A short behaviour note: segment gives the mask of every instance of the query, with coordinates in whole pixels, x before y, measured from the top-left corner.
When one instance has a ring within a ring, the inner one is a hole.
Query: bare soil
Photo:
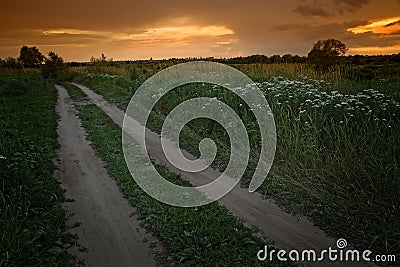
[[[68,225],[77,225],[68,231],[78,235],[81,248],[74,248],[71,252],[77,255],[88,266],[156,266],[152,255],[152,251],[149,247],[150,242],[154,242],[155,238],[146,233],[139,225],[137,218],[133,215],[135,210],[122,195],[116,183],[109,175],[103,165],[102,161],[98,158],[85,137],[85,133],[75,112],[72,102],[66,90],[61,86],[56,85],[58,92],[57,112],[60,118],[58,128],[59,141],[60,147],[58,151],[58,170],[55,175],[61,182],[62,188],[66,189],[66,202],[62,205],[69,215]]]

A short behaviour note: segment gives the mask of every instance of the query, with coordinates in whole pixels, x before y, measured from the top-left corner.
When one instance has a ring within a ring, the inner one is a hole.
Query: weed
[[[186,208],[174,207],[160,202],[150,197],[134,182],[125,163],[121,145],[121,129],[115,124],[98,108],[94,105],[80,106],[79,116],[85,129],[88,133],[88,137],[94,147],[104,161],[109,172],[117,181],[124,194],[132,204],[136,206],[139,218],[143,221],[143,225],[159,238],[163,245],[163,249],[158,256],[158,260],[161,265],[205,266],[211,263],[215,266],[256,266],[260,264],[257,259],[256,254],[259,249],[263,245],[263,241],[253,235],[253,231],[243,226],[241,221],[231,215],[227,209],[215,203],[195,208]],[[176,184],[191,186],[188,182],[168,171],[165,167],[157,166],[157,170],[165,177]],[[270,262],[268,266],[278,266],[279,262]],[[134,175],[145,175],[142,170]]]
[[[0,102],[0,231],[0,266],[55,266],[72,264],[72,257],[65,251],[71,244],[70,236],[65,232],[64,211],[59,203],[63,200],[63,195],[58,183],[53,177],[54,165],[52,161],[57,145],[56,121],[57,117],[54,108],[57,95],[53,87],[48,87],[44,81],[39,77],[30,76],[28,81],[23,77],[2,77],[1,92],[3,92]]]
[[[320,226],[334,236],[345,236],[360,248],[372,248],[374,252],[391,253],[400,251],[400,225],[398,221],[400,205],[398,196],[400,192],[399,169],[400,119],[399,93],[396,88],[398,81],[392,69],[380,69],[376,74],[374,79],[366,80],[356,75],[356,71],[347,66],[337,68],[324,73],[320,72],[301,64],[277,64],[267,65],[255,64],[251,65],[236,66],[255,79],[269,101],[276,120],[278,139],[276,156],[270,175],[260,189],[263,193],[276,199],[289,210],[309,215]],[[256,162],[260,144],[256,141],[258,129],[253,115],[239,99],[223,89],[204,84],[193,84],[177,88],[161,99],[153,110],[148,125],[153,131],[160,131],[163,120],[170,110],[186,99],[199,96],[215,97],[228,104],[236,111],[243,121],[251,137],[252,142],[251,159],[243,181],[249,181]],[[205,137],[212,137],[216,142],[219,149],[214,165],[223,169],[229,159],[229,141],[224,131],[215,126],[208,120],[196,120],[185,126],[181,134],[182,138],[180,145],[192,153],[198,156],[198,142]],[[113,80],[117,77],[99,78],[103,74],[97,73],[82,73],[78,79],[121,108],[125,108],[136,88],[118,86]],[[127,75],[125,84],[132,84]],[[374,85],[377,89],[371,89],[369,85]]]

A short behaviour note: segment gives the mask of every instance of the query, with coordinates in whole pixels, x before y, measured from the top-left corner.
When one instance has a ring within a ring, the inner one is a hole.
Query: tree
[[[20,55],[18,59],[24,66],[25,67],[35,67],[39,65],[43,62],[45,58],[41,53],[35,46],[31,47],[26,46],[22,46],[20,51]]]
[[[59,75],[63,72],[65,68],[64,61],[61,57],[51,50],[48,54],[48,58],[45,59],[45,63],[41,68],[41,73],[44,78],[58,78]]]
[[[11,57],[6,57],[4,61],[0,62],[2,63],[1,66],[6,68],[10,68],[21,69],[23,67],[22,63],[15,58]]]
[[[312,63],[323,65],[332,65],[337,63],[340,56],[344,55],[348,49],[344,43],[339,40],[331,39],[324,40],[320,40],[316,42],[311,50],[308,54],[308,60]]]
[[[91,57],[90,62],[91,62],[98,65],[106,65],[108,61],[109,62],[111,62],[114,60],[111,58],[107,58],[104,54],[103,52],[99,58],[95,58],[94,56]]]
[[[58,55],[54,52],[52,51],[51,50],[48,54],[48,58],[46,59],[45,64],[50,64],[55,66],[59,66],[63,64],[61,63],[64,63],[63,58]]]
[[[274,55],[270,57],[270,62],[273,63],[281,63],[282,61],[282,59],[280,55]]]
[[[290,54],[286,54],[282,56],[282,61],[285,63],[293,63],[293,59],[294,57]]]

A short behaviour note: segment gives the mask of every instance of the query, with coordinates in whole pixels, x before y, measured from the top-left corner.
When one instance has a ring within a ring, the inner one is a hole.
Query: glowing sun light
[[[355,34],[360,34],[368,32],[371,32],[377,34],[392,34],[392,33],[400,31],[400,17],[396,17],[392,18],[388,18],[377,20],[371,21],[367,24],[365,25],[361,25],[351,28],[349,28],[346,30]]]

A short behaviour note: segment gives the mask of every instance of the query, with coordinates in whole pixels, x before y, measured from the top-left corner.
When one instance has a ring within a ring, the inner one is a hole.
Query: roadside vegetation
[[[400,54],[388,56],[341,56],[346,50],[341,43],[327,40],[315,43],[308,57],[286,55],[269,57],[258,55],[228,59],[204,59],[228,64],[242,71],[256,82],[266,97],[274,114],[278,134],[276,157],[271,171],[259,192],[275,200],[288,211],[308,216],[325,231],[336,238],[345,238],[357,248],[371,250],[375,253],[400,255],[400,97]],[[159,237],[164,246],[157,259],[163,265],[184,264],[191,266],[207,265],[211,262],[222,265],[258,264],[255,254],[264,243],[224,208],[215,203],[199,208],[184,209],[167,206],[149,197],[134,183],[125,164],[121,148],[121,130],[98,108],[85,102],[85,94],[69,82],[82,83],[125,110],[130,99],[140,85],[153,74],[172,65],[197,59],[150,60],[141,62],[114,62],[103,54],[98,58],[93,57],[89,63],[64,63],[62,58],[52,51],[45,58],[36,47],[23,46],[19,58],[0,59],[0,266],[35,266],[70,265],[74,261],[66,251],[72,244],[73,237],[65,233],[64,212],[59,203],[63,201],[62,191],[53,177],[54,166],[52,162],[57,144],[54,82],[61,82],[78,105],[79,115],[93,145],[131,203],[136,206],[144,226]],[[160,100],[153,111],[147,126],[159,133],[165,117],[178,104],[187,99],[200,96],[215,97],[232,107],[242,119],[250,136],[251,144],[250,161],[243,180],[243,186],[247,185],[253,174],[260,150],[258,126],[252,113],[243,101],[225,89],[208,84],[191,84],[177,88]],[[198,156],[198,142],[206,137],[212,138],[218,146],[218,153],[213,167],[223,170],[229,161],[229,140],[224,130],[215,123],[205,118],[192,121],[183,128],[180,146]],[[184,180],[157,165],[160,172],[176,184],[188,184]],[[334,53],[326,48],[332,45],[339,49]]]
[[[196,208],[186,208],[174,207],[160,202],[147,195],[134,181],[125,163],[122,148],[121,129],[102,111],[93,104],[84,104],[85,98],[83,92],[75,86],[66,85],[68,92],[77,104],[78,114],[85,129],[88,133],[88,138],[99,155],[103,159],[110,174],[114,177],[131,204],[135,206],[143,226],[159,238],[162,244],[162,248],[157,255],[157,260],[160,265],[165,266],[181,265],[186,266],[205,266],[211,263],[215,266],[260,266],[256,255],[257,251],[264,245],[264,241],[254,236],[254,231],[243,226],[242,222],[236,218],[225,208],[216,203]],[[176,184],[190,186],[188,182],[176,175],[168,171],[165,167],[158,165],[157,170],[166,178]],[[268,262],[266,266],[290,266],[290,263]],[[140,175],[145,175],[145,171],[140,170]]]
[[[335,237],[345,237],[360,249],[370,248],[376,253],[398,253],[400,249],[400,198],[399,164],[400,146],[399,65],[391,64],[376,66],[339,64],[318,68],[309,64],[298,63],[294,64],[250,64],[232,65],[256,80],[268,100],[274,113],[278,136],[277,153],[271,172],[259,191],[277,201],[289,211],[310,216],[316,224]],[[150,62],[148,64],[99,66],[80,67],[76,71],[75,81],[86,85],[120,107],[125,109],[136,89],[145,79],[166,66]],[[201,96],[216,97],[236,110],[248,129],[252,140],[257,137],[258,128],[253,115],[239,99],[222,88],[218,88],[205,84],[192,84],[174,90],[160,101],[154,109],[148,126],[155,131],[160,131],[165,116],[179,103],[192,97]],[[205,137],[212,137],[217,143],[219,150],[213,166],[224,169],[229,159],[229,140],[224,131],[210,121],[198,119],[191,122],[184,128],[180,145],[194,154],[198,154],[198,142]],[[259,144],[256,140],[252,145],[251,159],[244,179],[244,186],[249,181],[258,158]],[[364,75],[369,68],[371,76]]]
[[[73,241],[73,237],[65,233],[65,226],[64,212],[60,204],[63,200],[63,193],[53,176],[54,168],[53,159],[57,145],[57,117],[54,109],[57,96],[54,86],[43,79],[37,71],[20,70],[11,72],[7,71],[0,73],[0,235],[0,266],[65,266],[70,264],[74,261],[66,251]]]

